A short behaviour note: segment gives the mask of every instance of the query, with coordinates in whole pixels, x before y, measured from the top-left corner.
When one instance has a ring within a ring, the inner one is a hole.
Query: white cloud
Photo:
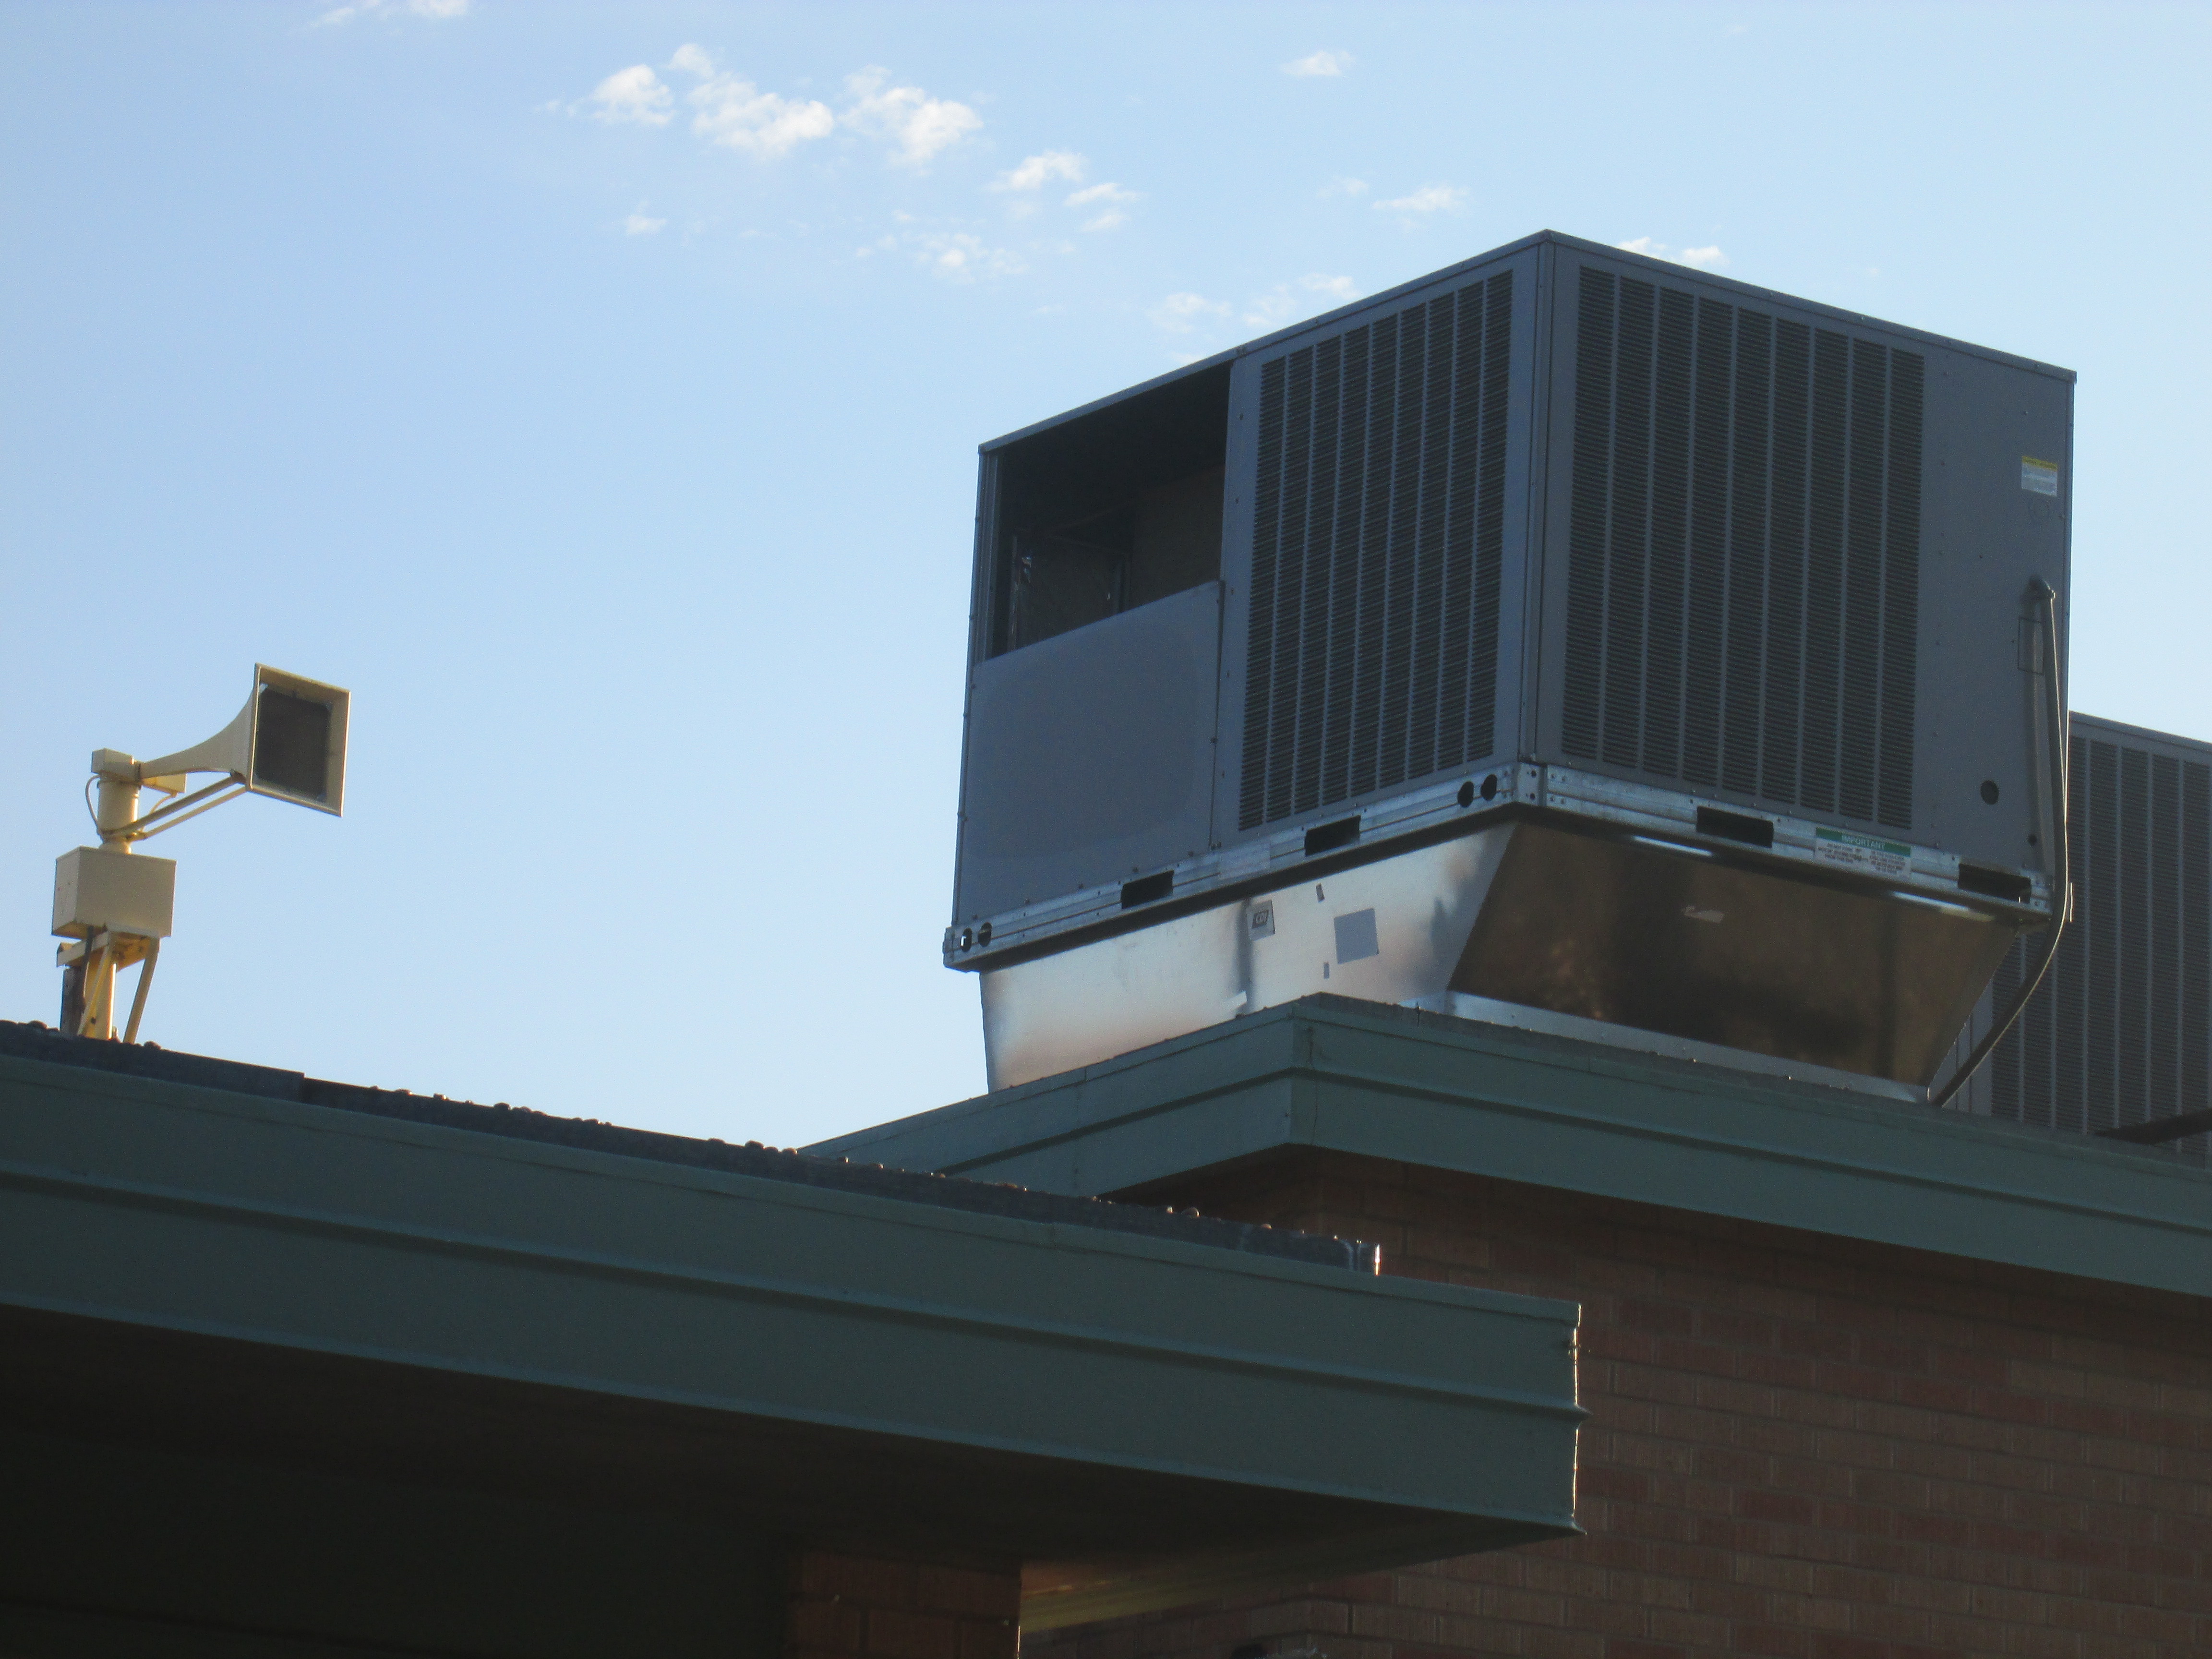
[[[1170,332],[1188,332],[1200,322],[1213,316],[1226,316],[1231,309],[1226,302],[1208,301],[1196,293],[1182,292],[1170,295],[1146,313],[1146,316],[1158,326]]]
[[[405,14],[435,20],[452,20],[466,15],[471,0],[352,0],[325,12],[313,20],[317,26],[342,25],[360,15]]]
[[[829,136],[836,122],[830,108],[817,100],[793,99],[761,91],[754,83],[733,72],[717,70],[709,54],[696,45],[685,45],[672,56],[670,66],[697,77],[701,83],[687,94],[687,102],[696,109],[691,129],[709,142],[765,158],[784,155],[803,142]]]
[[[939,279],[962,283],[1018,275],[1027,269],[1024,261],[1010,249],[992,246],[973,233],[956,231],[923,231],[902,228],[916,223],[913,216],[902,211],[893,213],[893,222],[902,228],[883,234],[873,244],[855,248],[855,257],[866,260],[879,255],[907,254]]]
[[[667,223],[666,219],[648,216],[645,210],[647,204],[641,203],[638,209],[626,216],[623,222],[623,234],[629,236],[652,235],[659,232]]]
[[[612,124],[629,123],[664,126],[671,118],[674,94],[647,64],[636,64],[605,77],[582,102],[594,118]]]
[[[704,47],[689,42],[677,48],[666,66],[698,82],[684,100],[693,109],[692,131],[710,143],[768,158],[785,155],[803,143],[828,137],[841,124],[855,131],[887,137],[895,143],[894,161],[919,166],[983,125],[981,117],[963,103],[930,97],[917,87],[890,85],[884,71],[870,68],[847,78],[853,103],[841,115],[820,100],[769,93],[735,71],[720,70]],[[647,65],[638,64],[609,76],[586,99],[569,107],[603,120],[665,126],[674,113],[675,94]],[[1067,152],[1046,152],[1007,174],[999,188],[1034,190],[1055,175],[1073,183],[1082,177],[1083,158]],[[411,0],[416,5],[464,6],[467,0]]]
[[[1309,273],[1295,283],[1279,283],[1249,303],[1242,318],[1249,325],[1263,328],[1279,327],[1320,307],[1346,303],[1359,297],[1359,291],[1349,276]]]
[[[1340,76],[1354,62],[1352,54],[1341,51],[1323,49],[1279,66],[1283,73],[1297,77]]]
[[[1364,193],[1370,188],[1366,181],[1354,178],[1340,176],[1331,179],[1322,185],[1318,193],[1324,198],[1340,195],[1355,197]]]
[[[1056,179],[1073,183],[1080,182],[1088,163],[1079,153],[1066,151],[1048,151],[1025,158],[1019,165],[1000,176],[988,188],[995,191],[1034,191]]]
[[[1441,185],[1427,185],[1404,197],[1376,202],[1373,205],[1376,210],[1408,215],[1426,214],[1455,210],[1463,204],[1467,192],[1461,187]]]
[[[946,280],[966,283],[981,278],[1017,275],[1026,268],[1021,259],[1006,249],[990,246],[970,233],[939,233],[910,236],[907,242],[918,261],[936,276]]]
[[[952,100],[931,98],[919,87],[889,87],[887,71],[872,67],[848,77],[847,88],[854,101],[842,117],[848,127],[892,137],[898,145],[892,160],[903,165],[920,166],[983,124],[981,118],[968,106]]]
[[[1717,245],[1695,248],[1674,249],[1648,235],[1615,243],[1619,249],[1703,269],[1717,269],[1730,263],[1723,252]]]
[[[1066,206],[1080,207],[1105,204],[1104,210],[1084,222],[1080,228],[1086,232],[1102,232],[1114,229],[1128,222],[1129,216],[1116,204],[1134,203],[1143,198],[1143,193],[1108,181],[1071,193],[1066,199]]]
[[[695,44],[688,43],[678,47],[671,58],[668,67],[688,73],[702,79],[711,77],[715,72],[711,56],[702,47]]]

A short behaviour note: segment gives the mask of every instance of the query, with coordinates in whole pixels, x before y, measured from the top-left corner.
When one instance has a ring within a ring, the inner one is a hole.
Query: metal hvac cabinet
[[[2037,762],[2046,657],[2030,582],[2066,593],[2072,374],[1548,232],[982,447],[960,839],[948,964],[981,971],[992,1084],[1018,1082],[1319,989],[1492,1016],[1528,1009],[1913,1084],[1927,1081],[2019,933],[2049,919],[2047,787]]]
[[[2212,1147],[2212,744],[2075,714],[2069,719],[2069,819],[2075,909],[2055,963],[2008,1034],[1967,1087],[1962,1103],[1973,1111],[2045,1128],[2166,1145],[2200,1162]],[[2033,969],[2037,946],[2008,953],[1976,1012],[1968,1035],[1978,1038]]]

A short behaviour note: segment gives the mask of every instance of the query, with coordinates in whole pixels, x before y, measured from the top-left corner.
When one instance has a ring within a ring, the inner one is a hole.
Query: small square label
[[[1249,913],[1248,921],[1249,938],[1256,939],[1272,937],[1275,932],[1275,922],[1273,901],[1263,901],[1253,905]]]
[[[2058,494],[2060,468],[2057,463],[2023,455],[2021,460],[2021,488],[2026,491],[2054,497]]]
[[[1376,911],[1370,908],[1335,917],[1334,921],[1337,964],[1342,965],[1378,956],[1379,951]]]

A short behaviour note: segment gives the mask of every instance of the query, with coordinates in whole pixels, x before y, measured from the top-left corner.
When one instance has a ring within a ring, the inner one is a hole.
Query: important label
[[[1903,876],[1910,871],[1911,848],[1907,845],[1852,833],[1821,828],[1815,831],[1815,854],[1823,860],[1887,877]]]
[[[2060,469],[2057,463],[2023,455],[2021,459],[2021,488],[2026,491],[2054,497],[2058,494]]]

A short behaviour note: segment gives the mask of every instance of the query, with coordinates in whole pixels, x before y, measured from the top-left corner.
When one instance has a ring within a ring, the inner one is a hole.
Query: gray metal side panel
[[[998,456],[986,453],[980,457],[973,546],[970,607],[967,645],[967,672],[963,691],[962,750],[957,800],[964,802],[967,797],[976,667],[988,658],[997,605],[995,588],[997,564],[988,538],[996,518],[996,503],[1001,465]],[[954,926],[957,925],[957,894],[967,830],[965,811],[957,811],[955,830]]]
[[[1207,846],[1220,625],[1220,586],[1210,583],[972,665],[956,921],[987,917],[1030,902],[1123,881],[1200,852]]]
[[[2005,867],[2042,867],[2041,852],[2028,842],[2038,816],[2030,721],[2042,681],[2019,668],[2022,595],[2031,575],[2039,575],[2059,593],[2062,648],[2069,635],[2072,383],[1968,353],[1937,349],[1927,352],[1918,719],[1915,787],[1917,838],[1975,860]],[[2028,455],[2060,463],[2059,492],[2055,500],[2021,488],[2021,459]],[[1979,793],[1984,779],[1999,784],[2000,800],[1991,806]]]
[[[1226,451],[1222,567],[1222,646],[1217,678],[1217,728],[1209,820],[1209,846],[1216,849],[1243,838],[1237,829],[1251,601],[1261,356],[1249,354],[1240,356],[1232,371]]]
[[[1846,1091],[1771,1082],[1705,1066],[1595,1053],[1584,1046],[1447,1018],[1322,997],[1269,1011],[1101,1065],[824,1142],[811,1152],[1079,1192],[1117,1192],[1284,1147],[1314,1146],[2110,1281],[2203,1295],[2212,1290],[2212,1173],[2066,1136],[2014,1128],[1957,1114],[1871,1103]]]

